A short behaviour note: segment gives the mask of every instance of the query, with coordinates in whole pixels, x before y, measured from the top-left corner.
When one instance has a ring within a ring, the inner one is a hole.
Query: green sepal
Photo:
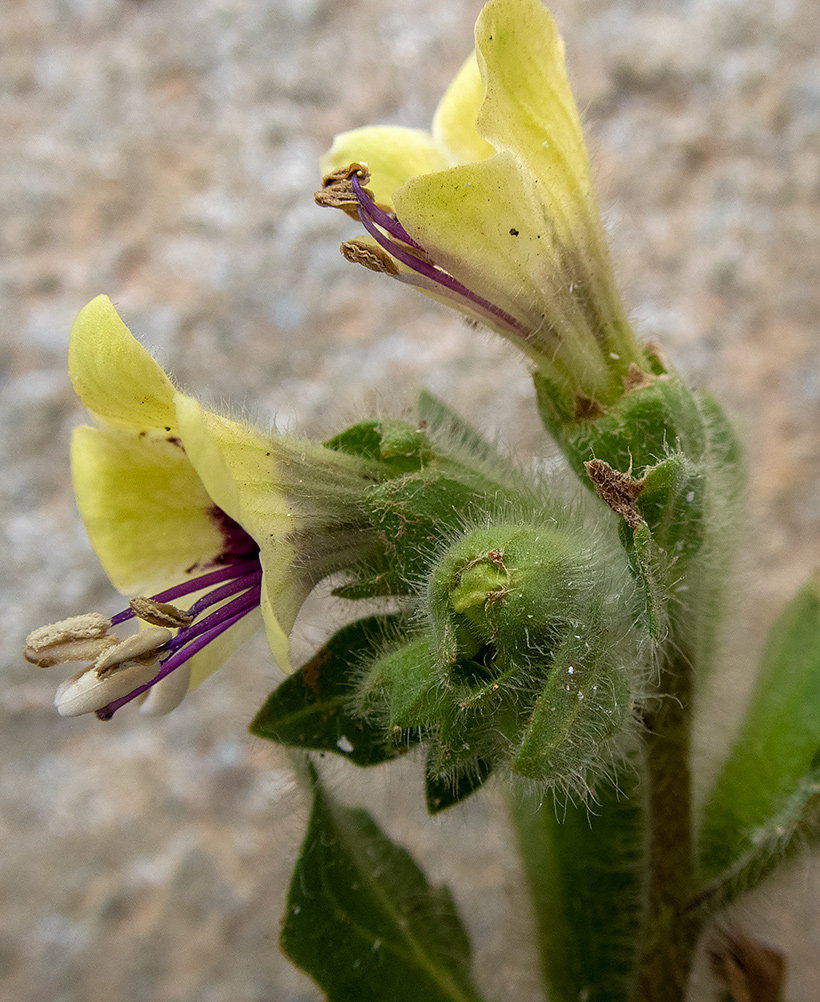
[[[371,420],[361,421],[323,443],[325,447],[378,462],[384,466],[388,475],[393,476],[421,469],[431,458],[431,446],[423,429],[398,420]]]
[[[480,999],[471,980],[471,946],[448,888],[431,886],[410,855],[387,838],[365,811],[345,808],[327,795],[314,777],[314,802],[308,829],[291,882],[280,943],[285,954],[320,986],[330,1002],[476,1002]]]
[[[493,772],[492,762],[479,758],[474,762],[472,767],[452,777],[444,776],[428,771],[426,778],[425,795],[427,811],[430,815],[434,815],[464,800],[482,787]]]
[[[599,784],[590,802],[565,802],[552,793],[543,798],[533,791],[514,789],[513,816],[525,876],[532,896],[543,979],[551,1002],[624,1002],[635,997],[632,993],[642,905],[641,864],[644,839],[641,789],[637,775],[626,766],[614,779]]]
[[[704,519],[706,476],[701,464],[694,462],[682,453],[676,453],[646,472],[643,488],[636,502],[637,509],[646,522],[657,544],[663,547],[668,555],[668,563],[677,567],[690,559],[701,549],[704,538]]]
[[[370,718],[381,717],[386,720],[386,729],[415,730],[436,727],[442,695],[440,682],[432,655],[429,635],[425,634],[410,640],[402,646],[383,655],[374,661],[358,686],[357,701],[362,713]]]
[[[556,404],[554,386],[537,373],[534,377],[539,412],[547,431],[551,434],[582,481],[589,484],[584,467],[586,461],[596,458],[623,472],[631,469],[635,477],[641,476],[645,470],[663,461],[672,451],[681,451],[694,460],[703,455],[707,444],[704,421],[697,399],[675,374],[664,375],[626,393],[614,404],[607,408],[593,408],[578,416],[568,414]]]
[[[356,700],[362,661],[401,625],[402,617],[396,614],[373,616],[359,620],[341,629],[301,668],[282,682],[270,695],[249,726],[254,735],[286,746],[333,753],[362,766],[377,765],[403,755],[418,738],[412,733],[394,735],[382,726],[373,724],[358,714]]]
[[[645,625],[650,637],[657,643],[666,635],[668,622],[666,592],[663,579],[661,555],[653,539],[650,529],[645,523],[632,528],[623,521],[619,527],[619,533],[626,552],[633,575],[640,585],[643,593]]]
[[[771,630],[751,702],[729,756],[713,788],[704,809],[700,843],[702,873],[707,880],[736,865],[756,847],[791,802],[790,812],[801,812],[799,793],[820,745],[820,573],[815,575],[790,602]]]
[[[493,507],[500,499],[500,488],[478,474],[460,472],[456,475],[445,465],[444,469],[432,464],[421,471],[390,479],[372,488],[364,498],[378,541],[379,555],[362,568],[363,581],[378,576],[384,587],[391,589],[390,593],[402,594],[409,582],[417,582],[426,576],[431,558],[451,533],[454,513],[464,519]]]
[[[627,668],[611,658],[609,647],[591,645],[583,635],[571,635],[564,640],[555,652],[547,678],[531,714],[512,767],[515,774],[563,788],[581,785],[582,789],[613,764],[612,742],[631,726],[633,712],[630,674]],[[606,630],[603,622],[591,620],[588,626],[589,636]]]
[[[421,390],[418,397],[417,410],[420,422],[424,423],[426,431],[437,444],[442,441],[448,454],[466,455],[478,461],[509,466],[509,459],[505,457],[458,414],[437,397],[426,390]]]

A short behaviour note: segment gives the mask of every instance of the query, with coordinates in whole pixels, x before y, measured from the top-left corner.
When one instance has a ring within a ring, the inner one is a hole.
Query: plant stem
[[[512,816],[534,914],[536,938],[543,981],[550,1002],[628,1002],[634,977],[636,946],[642,911],[642,800],[638,772],[627,766],[610,781],[601,782],[591,803],[574,804],[550,793],[545,797],[518,789],[511,791]]]
[[[657,708],[646,716],[648,734],[644,745],[647,804],[646,908],[640,945],[636,999],[642,1002],[680,1002],[684,999],[699,928],[696,918],[686,909],[694,888],[694,859],[690,765],[692,664],[686,650],[678,648],[679,652],[670,659],[663,673]]]

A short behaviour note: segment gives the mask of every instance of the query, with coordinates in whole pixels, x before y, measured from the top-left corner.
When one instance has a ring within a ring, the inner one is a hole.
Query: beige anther
[[[154,626],[175,629],[187,627],[192,623],[194,617],[173,605],[168,603],[160,603],[150,598],[139,596],[129,600],[129,605],[137,618]]]
[[[31,632],[28,636],[26,642],[27,646],[35,650],[41,650],[56,643],[72,640],[86,639],[103,637],[111,626],[111,622],[99,613],[89,613],[68,618],[53,624],[41,627]]]
[[[100,677],[94,668],[90,668],[73,676],[62,683],[55,693],[54,705],[61,716],[75,716],[95,711],[128,694],[151,681],[160,669],[160,660],[155,658],[150,660],[134,661],[127,661],[118,666],[117,670],[111,671]]]
[[[365,185],[369,179],[369,174],[365,166],[359,163],[352,163],[347,167],[339,168],[324,176],[322,180],[322,189],[314,194],[314,200],[320,207],[329,207],[340,208],[353,218],[358,220],[359,199],[350,179],[356,174],[361,185]],[[363,186],[363,191],[368,198],[373,198],[373,192]]]
[[[357,238],[341,243],[340,250],[345,259],[353,263],[359,264],[373,271],[394,276],[398,274],[399,270],[393,258],[379,246],[359,238]]]
[[[100,654],[117,643],[117,639],[106,635],[111,625],[109,620],[97,612],[73,617],[34,630],[27,638],[24,656],[28,661],[41,667],[49,667],[66,662],[95,660]]]
[[[30,647],[25,649],[24,656],[27,661],[39,667],[47,668],[69,662],[94,661],[106,651],[116,646],[119,642],[117,638],[109,635],[104,637],[72,641],[67,641],[57,644],[46,650],[37,650]]]
[[[101,678],[113,673],[121,665],[127,662],[146,660],[155,653],[157,649],[172,639],[173,634],[169,629],[158,627],[148,627],[148,628],[130,636],[111,649],[103,653],[97,660],[94,666],[94,671],[97,677]]]

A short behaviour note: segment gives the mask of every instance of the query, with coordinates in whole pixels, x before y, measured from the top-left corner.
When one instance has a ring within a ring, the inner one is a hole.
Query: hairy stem
[[[687,908],[694,886],[694,859],[690,765],[692,664],[685,649],[670,659],[663,674],[661,695],[655,709],[645,717],[648,733],[644,747],[647,790],[646,906],[638,967],[636,1002],[680,1002],[684,999],[699,929],[697,920]]]
[[[613,778],[602,783],[589,803],[573,804],[560,797],[513,791],[512,815],[535,920],[536,939],[544,985],[550,1002],[628,1002],[632,987],[641,914],[641,859],[643,846],[641,789],[638,773],[626,762]]]

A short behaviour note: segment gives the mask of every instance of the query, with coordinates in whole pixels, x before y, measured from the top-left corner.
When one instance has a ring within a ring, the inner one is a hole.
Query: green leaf
[[[753,889],[785,862],[802,850],[820,844],[820,752],[818,752],[806,774],[801,778],[794,791],[777,814],[755,829],[753,845],[726,870],[702,888],[692,903],[701,921],[723,908],[740,895]]]
[[[373,725],[356,715],[355,700],[361,661],[380,647],[385,637],[400,625],[403,617],[394,614],[371,616],[342,628],[301,668],[287,679],[271,694],[250,725],[251,733],[283,745],[335,753],[361,766],[377,765],[395,758],[408,750],[408,743],[414,740],[412,735],[402,735],[401,743],[392,738],[385,727]]]
[[[701,839],[701,866],[707,879],[737,864],[765,838],[772,825],[786,811],[794,823],[801,814],[800,797],[811,773],[811,764],[820,746],[820,573],[794,597],[773,627],[749,709],[728,759],[713,788],[704,811]],[[813,780],[808,780],[809,792]]]
[[[470,945],[449,890],[431,886],[410,855],[387,838],[365,811],[346,808],[331,799],[316,781],[314,788],[314,804],[307,834],[292,880],[279,944],[289,958],[313,978],[333,1002],[479,1002],[470,974]]]
[[[537,794],[519,792],[513,803],[513,817],[525,874],[531,891],[543,979],[551,1002],[622,1002],[633,997],[631,993],[641,915],[641,866],[643,843],[642,794],[637,777],[625,769],[614,782],[602,783],[589,804],[561,803],[551,794],[542,800]]]

